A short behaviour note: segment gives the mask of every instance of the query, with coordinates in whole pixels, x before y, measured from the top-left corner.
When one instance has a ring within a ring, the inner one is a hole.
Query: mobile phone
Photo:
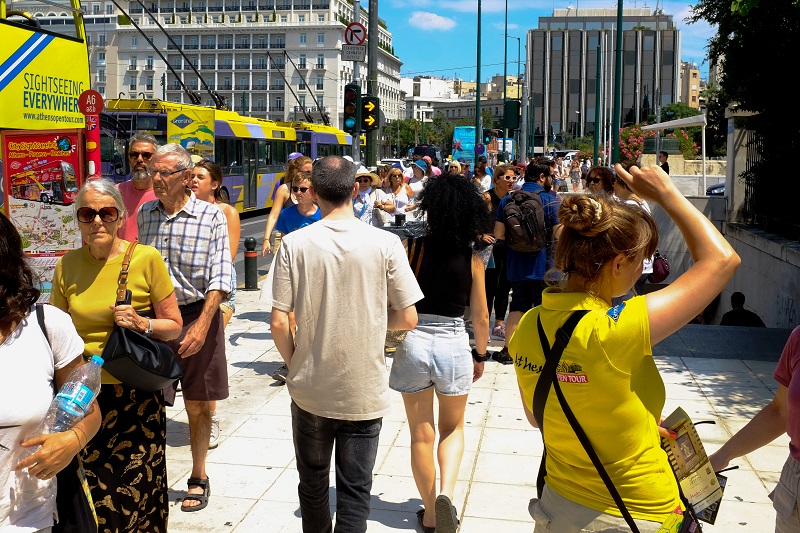
[[[126,290],[125,297],[123,301],[118,301],[117,300],[116,305],[129,305],[131,304],[132,296],[131,290],[127,289],[129,290]]]

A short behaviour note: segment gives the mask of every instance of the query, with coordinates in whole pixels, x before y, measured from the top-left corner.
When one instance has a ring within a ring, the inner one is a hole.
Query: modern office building
[[[609,133],[612,126],[615,84],[617,9],[567,9],[554,9],[552,17],[540,17],[537,28],[527,31],[526,73],[531,73],[525,81],[531,104],[528,109],[528,132],[534,131],[534,153],[541,153],[547,145],[574,137],[593,135],[599,131]],[[670,15],[644,8],[623,9],[622,27],[621,126],[637,123],[656,113],[656,108],[677,101],[680,63],[680,35]]]
[[[344,29],[353,18],[353,4],[345,0],[149,0],[141,4],[135,1],[123,4],[124,14],[110,2],[85,2],[86,22],[93,87],[107,98],[158,98],[187,103],[193,102],[189,92],[197,94],[202,105],[215,105],[213,91],[223,98],[229,108],[244,114],[278,120],[305,120],[307,116],[319,123],[325,113],[332,123],[340,127],[343,87],[354,79],[354,62],[341,60]],[[383,20],[379,19],[377,96],[381,98],[381,108],[387,120],[398,118],[400,111],[400,60],[393,53],[392,36]],[[40,3],[25,4],[43,27],[49,29],[62,25],[72,14]],[[366,93],[367,68],[365,61],[360,68],[358,79]],[[367,12],[361,9],[360,22],[367,26]]]

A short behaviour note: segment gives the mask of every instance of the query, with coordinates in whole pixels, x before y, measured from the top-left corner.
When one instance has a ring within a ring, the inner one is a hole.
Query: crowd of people
[[[456,533],[460,521],[453,500],[464,447],[464,415],[472,384],[482,377],[487,359],[515,366],[523,411],[531,425],[541,428],[545,447],[534,514],[535,531],[660,531],[672,516],[687,512],[659,438],[670,436],[660,425],[666,392],[652,356],[652,347],[687,323],[727,286],[741,260],[715,227],[680,194],[662,167],[590,166],[540,158],[490,167],[479,158],[473,170],[455,160],[443,167],[429,158],[414,160],[410,174],[384,165],[374,171],[341,156],[312,159],[293,152],[265,227],[261,253],[275,256],[259,302],[269,310],[271,335],[285,364],[272,376],[289,387],[302,530],[313,533],[334,531],[329,499],[331,460],[335,461],[336,531],[366,532],[378,439],[392,390],[401,393],[410,431],[411,470],[422,504],[415,519],[421,532]],[[167,532],[166,410],[180,388],[188,417],[192,467],[180,510],[194,513],[208,506],[212,486],[206,470],[206,451],[218,445],[225,398],[229,395],[224,330],[235,310],[235,258],[241,231],[238,213],[220,197],[222,170],[212,161],[193,157],[177,144],[159,145],[153,137],[137,133],[130,142],[131,181],[118,185],[102,179],[87,181],[78,192],[74,208],[84,245],[57,260],[44,333],[29,318],[39,296],[16,229],[0,216],[0,354],[30,359],[0,395],[25,400],[26,410],[0,411],[0,446],[12,452],[0,469],[0,526],[47,533],[54,524],[54,476],[78,455],[83,461],[100,532]],[[100,395],[75,430],[43,436],[30,434],[64,377],[87,357],[100,353],[116,325],[165,341],[177,356],[184,377],[164,390],[144,393],[103,371]],[[774,402],[710,459],[719,469],[785,431],[794,439],[800,434],[786,413],[796,402],[790,378],[799,352],[797,329],[775,373],[780,385]],[[644,294],[643,286],[659,240],[648,202],[658,203],[677,225],[695,261],[692,266],[670,284]],[[538,205],[542,237],[521,244],[514,206]],[[796,446],[791,446],[781,484],[796,488],[800,474]],[[414,220],[425,232],[403,240],[383,227]],[[388,331],[404,331],[387,374],[385,346]],[[121,268],[127,269],[130,300],[119,302],[115,291]],[[574,412],[602,466],[593,462],[570,414]],[[797,518],[779,516],[777,531],[797,531]],[[21,479],[33,483],[34,491],[9,497]],[[577,379],[553,379],[559,356],[562,370]],[[493,355],[487,348],[492,336],[505,342]]]

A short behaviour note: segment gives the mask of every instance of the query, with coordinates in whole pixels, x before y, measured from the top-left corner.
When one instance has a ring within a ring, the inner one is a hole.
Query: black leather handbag
[[[127,385],[143,391],[154,392],[164,388],[182,377],[183,373],[171,348],[164,342],[154,339],[134,330],[115,325],[103,351],[101,356],[104,361],[103,368],[112,376]],[[117,305],[130,304],[130,292],[127,288],[128,271],[133,253],[138,241],[134,241],[129,245],[124,258],[119,278],[116,301]]]

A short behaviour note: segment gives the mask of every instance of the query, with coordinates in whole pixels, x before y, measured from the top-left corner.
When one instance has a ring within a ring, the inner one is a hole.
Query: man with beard
[[[147,168],[158,144],[155,138],[147,133],[139,132],[131,137],[129,145],[128,155],[131,172],[131,179],[117,185],[122,197],[127,212],[127,216],[118,231],[121,238],[132,243],[138,236],[137,216],[141,206],[146,202],[156,199],[153,189],[153,180],[148,173]]]

